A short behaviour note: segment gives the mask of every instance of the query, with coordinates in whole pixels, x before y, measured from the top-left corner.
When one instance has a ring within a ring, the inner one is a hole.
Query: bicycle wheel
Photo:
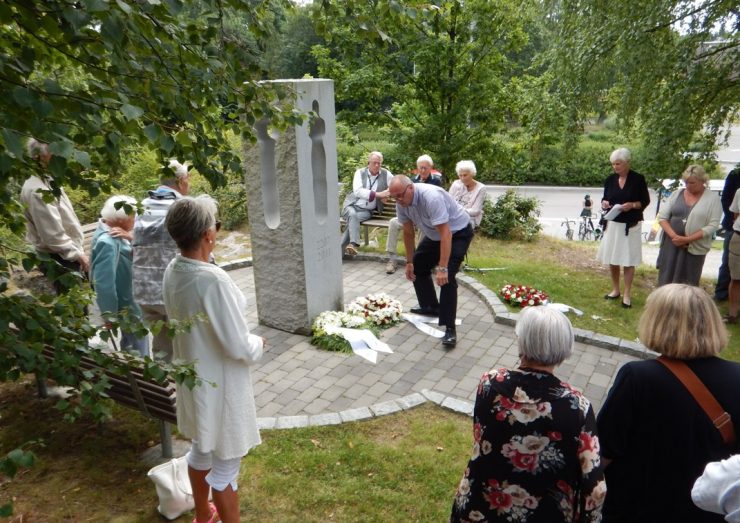
[[[579,241],[584,241],[584,240],[586,236],[586,227],[584,223],[581,223],[579,226],[578,237]]]

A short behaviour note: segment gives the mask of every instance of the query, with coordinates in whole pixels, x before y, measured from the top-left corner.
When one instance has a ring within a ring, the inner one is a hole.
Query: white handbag
[[[184,513],[194,509],[195,505],[188,473],[186,458],[182,456],[156,466],[148,471],[147,476],[154,482],[159,500],[158,510],[161,515],[170,520],[174,520]]]

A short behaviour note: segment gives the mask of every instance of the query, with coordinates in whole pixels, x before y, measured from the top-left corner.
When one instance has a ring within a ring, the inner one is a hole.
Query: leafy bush
[[[537,218],[540,214],[539,201],[535,197],[528,198],[520,196],[512,189],[510,189],[493,203],[487,199],[484,204],[483,217],[479,229],[482,233],[493,238],[507,240],[511,239],[530,241],[534,239],[542,228]]]

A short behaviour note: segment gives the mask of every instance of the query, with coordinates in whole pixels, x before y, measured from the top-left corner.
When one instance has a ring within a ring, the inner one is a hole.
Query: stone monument
[[[245,172],[258,316],[260,323],[285,331],[310,335],[311,324],[316,316],[326,310],[343,310],[342,274],[339,229],[338,184],[333,81],[326,79],[304,80],[281,80],[273,82],[290,91],[295,108],[311,115],[304,123],[279,132],[272,128],[265,118],[255,125],[257,144],[244,143]]]

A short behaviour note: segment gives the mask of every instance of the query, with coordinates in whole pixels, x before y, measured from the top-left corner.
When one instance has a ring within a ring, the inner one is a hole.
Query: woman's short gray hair
[[[545,306],[533,306],[523,309],[516,324],[515,331],[518,338],[519,355],[535,363],[548,366],[560,364],[571,355],[574,342],[574,334],[572,326],[569,320],[564,314],[553,308]]]
[[[463,160],[456,163],[455,169],[456,173],[459,177],[460,171],[470,172],[471,176],[475,177],[477,173],[476,167],[473,161],[469,160]]]
[[[101,216],[106,222],[110,222],[124,219],[128,217],[136,214],[136,210],[137,200],[133,197],[122,195],[117,195],[109,198],[105,203],[101,211]],[[121,206],[116,210],[116,204],[120,202],[126,203],[131,212],[126,212],[126,205]]]
[[[631,162],[631,153],[629,149],[622,147],[624,148],[619,148],[613,151],[610,156],[610,162],[612,163],[616,161],[621,161],[627,163]]]
[[[165,225],[169,233],[181,251],[191,250],[199,245],[205,232],[216,226],[217,202],[207,194],[196,197],[184,197],[178,200],[169,208],[165,221]]]
[[[689,178],[694,178],[701,181],[705,186],[709,180],[709,176],[706,172],[703,166],[696,164],[692,164],[682,173],[682,178],[685,182]]]
[[[49,145],[34,138],[30,138],[27,142],[26,146],[28,155],[34,160],[38,160],[41,154],[47,154],[49,147]]]

